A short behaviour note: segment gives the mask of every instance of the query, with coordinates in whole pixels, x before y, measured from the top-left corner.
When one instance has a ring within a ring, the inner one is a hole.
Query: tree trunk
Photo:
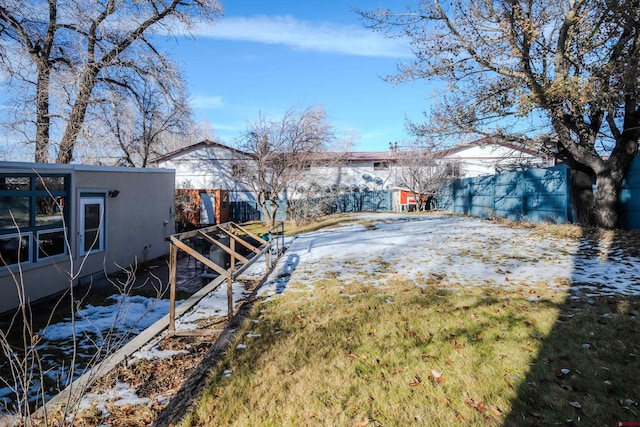
[[[35,156],[34,161],[38,163],[48,163],[49,159],[49,144],[50,140],[49,133],[50,126],[49,103],[49,91],[50,71],[46,66],[38,68],[38,73],[36,89],[36,124],[35,147]]]
[[[266,212],[267,214],[266,216],[267,224],[266,224],[268,228],[272,228],[273,227],[275,223],[275,219],[279,205],[275,202],[271,200],[270,200],[268,204]]]
[[[91,93],[96,83],[96,80],[99,69],[95,64],[91,69],[84,74],[80,82],[75,102],[72,109],[65,131],[61,141],[56,163],[63,164],[67,164],[71,162],[73,158],[73,154],[77,138],[83,125],[90,100]]]
[[[618,224],[620,204],[619,203],[619,195],[622,181],[624,177],[624,172],[615,168],[620,165],[613,164],[614,168],[610,169],[606,169],[596,175],[596,185],[593,215],[595,220],[595,225],[602,228],[611,229],[615,228]]]
[[[570,192],[574,215],[573,222],[585,226],[594,226],[595,223],[593,215],[594,199],[592,174],[578,169],[571,169],[571,187]]]

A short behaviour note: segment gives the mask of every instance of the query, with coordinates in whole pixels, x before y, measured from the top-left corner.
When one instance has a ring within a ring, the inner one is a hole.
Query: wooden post
[[[230,275],[227,280],[228,286],[227,292],[228,302],[228,321],[229,319],[230,321],[233,316],[233,290],[232,292],[233,279],[234,275]]]
[[[235,272],[235,264],[236,256],[235,258],[236,250],[236,243],[235,239],[231,238],[230,241],[230,247],[232,254],[230,258],[230,270],[232,273]]]
[[[169,325],[169,334],[172,335],[175,331],[175,314],[176,292],[177,261],[178,248],[174,245],[170,243],[169,275],[170,283],[170,302]]]

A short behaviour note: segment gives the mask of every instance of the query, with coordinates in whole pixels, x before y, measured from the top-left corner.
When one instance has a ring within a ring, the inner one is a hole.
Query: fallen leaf
[[[422,354],[422,356],[421,356],[423,360],[428,360],[435,359],[436,357],[435,355],[429,354]]]
[[[409,382],[409,386],[414,387],[421,385],[422,381],[420,377],[416,375],[415,377],[414,375],[414,382],[413,380],[410,384]]]
[[[431,370],[431,375],[432,375],[434,379],[440,378],[442,375],[442,373],[434,369]]]
[[[436,383],[440,385],[444,383],[445,382],[444,377],[440,377],[436,379]]]
[[[369,420],[367,417],[366,419],[362,421],[355,425],[358,427],[364,427],[368,425],[369,424]]]
[[[456,419],[460,422],[462,422],[464,419],[460,413],[456,413]]]
[[[481,402],[477,404],[476,409],[480,412],[482,413],[485,412],[486,408],[484,402]]]
[[[464,343],[459,344],[455,339],[451,339],[453,340],[450,340],[450,344],[457,349],[463,348],[465,346]]]
[[[446,361],[445,359],[445,364],[449,365],[449,366],[453,364],[454,362],[452,360],[448,359]]]
[[[490,408],[493,413],[498,416],[500,416],[502,415],[502,411],[495,405],[490,405]]]
[[[470,406],[475,407],[475,403],[474,399],[469,398],[465,400],[465,403]]]
[[[447,398],[445,397],[443,398],[445,405],[449,406],[451,405],[451,401]]]
[[[581,409],[582,407],[580,403],[576,401],[572,401],[574,402],[569,402],[569,405],[577,409]]]

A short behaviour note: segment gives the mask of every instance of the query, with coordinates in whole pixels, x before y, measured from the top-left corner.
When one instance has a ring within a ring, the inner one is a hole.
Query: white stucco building
[[[403,172],[407,167],[407,159],[416,158],[419,154],[392,147],[390,151],[378,152],[335,152],[319,153],[314,157],[314,161],[300,167],[304,168],[304,172],[295,186],[299,188],[314,185],[324,189],[334,188],[367,190],[385,190],[405,187]],[[210,140],[206,140],[170,153],[153,160],[158,167],[174,169],[176,173],[176,188],[217,189],[230,190],[232,201],[245,199],[248,195],[249,190],[234,178],[234,168],[244,161],[251,161],[252,155]],[[520,168],[543,167],[553,165],[553,159],[530,150],[497,141],[491,138],[484,138],[477,141],[452,147],[428,155],[452,178],[487,175]],[[295,195],[295,189],[291,189],[289,196]]]

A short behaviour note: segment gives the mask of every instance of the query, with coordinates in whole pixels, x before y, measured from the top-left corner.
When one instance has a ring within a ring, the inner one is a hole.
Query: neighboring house
[[[176,189],[217,189],[231,191],[232,201],[251,190],[236,181],[234,177],[234,166],[243,161],[250,161],[252,156],[241,151],[210,140],[205,140],[195,144],[172,152],[154,159],[152,163],[161,168],[175,169]]]
[[[465,178],[486,175],[491,175],[502,172],[554,166],[556,162],[555,158],[542,154],[537,151],[487,137],[482,139],[450,148],[439,153],[442,158],[459,167],[459,178]]]
[[[317,153],[311,162],[300,165],[304,173],[284,197],[293,198],[312,187],[322,191],[353,191],[382,190],[403,191],[412,190],[406,183],[405,172],[408,167],[407,159],[424,156],[424,153],[411,153],[393,145],[388,152],[333,152]],[[176,188],[229,190],[231,201],[252,199],[249,189],[234,179],[235,168],[240,167],[242,162],[252,161],[252,155],[210,140],[206,140],[170,153],[153,160],[157,166],[176,169]],[[531,167],[542,167],[552,165],[554,160],[535,152],[489,138],[483,139],[429,154],[429,159],[433,159],[448,178],[467,177],[492,174],[503,171]],[[399,203],[407,203],[407,193],[396,197]]]
[[[1,288],[0,313],[12,310],[19,305],[18,286],[27,302],[31,302],[66,290],[72,285],[88,282],[93,278],[116,272],[122,267],[128,267],[166,254],[169,250],[165,238],[174,232],[174,209],[175,176],[173,170],[4,162],[0,162],[0,284]]]

